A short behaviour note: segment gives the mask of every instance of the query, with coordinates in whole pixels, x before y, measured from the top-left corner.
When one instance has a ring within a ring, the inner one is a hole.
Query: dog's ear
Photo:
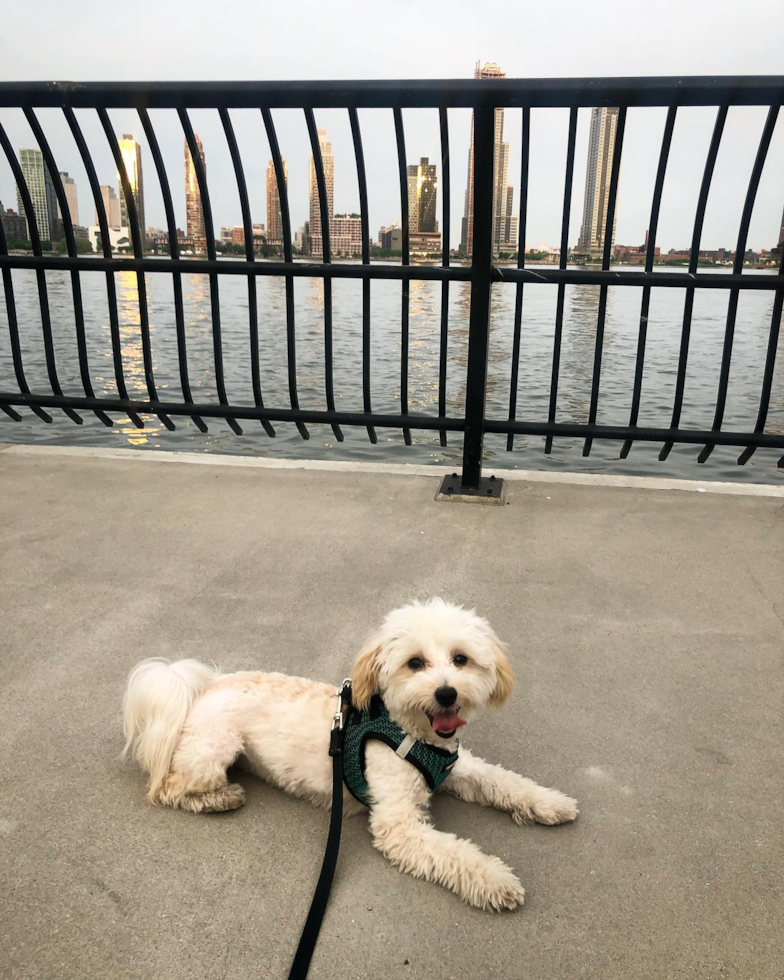
[[[352,694],[353,705],[359,710],[365,710],[372,696],[378,690],[379,670],[379,655],[381,651],[381,643],[378,636],[374,636],[366,644],[360,652],[355,661],[351,674]]]
[[[488,700],[488,704],[492,707],[502,707],[508,700],[511,695],[514,685],[514,673],[508,655],[506,647],[491,630],[491,643],[495,652],[496,685]]]

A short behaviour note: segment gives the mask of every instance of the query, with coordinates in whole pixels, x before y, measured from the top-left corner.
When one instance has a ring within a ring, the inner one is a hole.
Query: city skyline
[[[569,251],[598,260],[602,255],[610,175],[617,120],[617,108],[593,108],[585,172],[585,192],[580,236]],[[432,253],[441,249],[437,217],[437,166],[422,156],[417,164],[408,164],[409,228],[412,254]],[[48,229],[49,240],[57,241],[62,233],[60,207],[40,149],[20,148],[19,156],[33,201],[39,226]],[[324,164],[330,217],[331,250],[338,255],[358,255],[361,250],[361,222],[358,214],[334,214],[334,155],[324,127],[317,130]],[[201,251],[207,250],[201,197],[186,139],[184,143],[187,238],[183,235],[182,243]],[[267,225],[253,223],[254,240],[264,238],[268,243],[282,244],[282,222],[274,164],[270,159],[266,173]],[[144,208],[141,145],[127,132],[119,142],[137,207]],[[111,185],[99,185],[110,230],[127,233],[127,212],[121,186],[119,196]],[[320,213],[314,163],[310,156],[310,214],[314,219],[319,239],[306,235],[311,254],[321,254]],[[67,172],[59,171],[76,234],[89,232],[78,224],[77,182]],[[496,172],[493,189],[500,192],[506,175],[502,166],[507,154],[500,137],[504,133],[496,111],[495,158],[502,161],[501,173]],[[516,249],[517,217],[510,214],[514,185],[506,185],[502,208],[495,209],[514,229],[515,242],[507,245]],[[613,254],[616,260],[647,249],[648,234],[645,230],[645,245],[619,245]],[[784,212],[777,241],[769,245],[749,247],[747,251],[780,252],[784,241]],[[731,256],[734,250],[723,246],[717,249],[699,249],[702,256]],[[684,247],[656,248],[656,254],[683,256]],[[146,227],[144,237],[166,239],[165,229]],[[232,243],[240,243],[241,226],[223,226],[221,231],[230,230]],[[200,136],[195,137],[206,179],[206,158]],[[382,232],[395,232],[398,249],[400,227],[395,220],[389,229],[382,225]],[[18,215],[26,221],[21,197],[17,187]],[[282,160],[285,181],[288,189],[288,163]],[[96,229],[92,226],[87,237],[94,243]],[[526,241],[526,252],[540,250]],[[14,212],[3,212],[3,217],[15,220]],[[547,251],[557,256],[557,248],[547,247]],[[617,209],[612,238],[614,247]],[[292,242],[299,235],[292,229]],[[279,227],[281,239],[274,237]],[[48,208],[40,202],[49,200]]]
[[[587,110],[581,110],[587,122],[585,157],[584,194],[580,207],[577,196],[582,156],[579,143],[575,159],[575,190],[570,218],[570,226],[581,216],[578,235],[570,229],[571,250],[579,254],[587,254],[593,259],[601,258],[611,163],[618,109],[606,108],[591,109],[589,122]],[[493,194],[493,232],[494,252],[517,250],[517,215],[513,214],[515,188],[509,180],[510,162],[510,145],[504,138],[504,109],[497,109],[495,114],[494,155],[496,163]],[[436,213],[440,214],[438,184],[435,178],[435,164],[429,164],[429,157],[422,156],[419,164],[408,163],[409,201],[409,217],[411,232],[417,234],[420,223],[438,227]],[[361,231],[349,225],[334,226],[336,173],[332,140],[327,138],[327,128],[319,127],[318,132],[321,145],[327,194],[327,211],[330,219],[332,248],[337,254],[350,254],[361,249]],[[118,141],[143,227],[147,230],[145,192],[142,162],[143,144],[129,132]],[[185,142],[185,191],[187,237],[200,252],[206,247],[200,193]],[[309,154],[309,185],[306,245],[315,255],[321,252],[321,219],[313,158]],[[282,225],[274,166],[270,160],[266,170],[267,237],[270,242],[282,243]],[[459,254],[469,255],[472,235],[472,177],[473,161],[472,146],[469,141],[467,183],[465,190]],[[127,229],[127,209],[122,187],[117,197],[111,185],[100,185],[109,227]],[[477,78],[505,77],[505,72],[495,62],[476,63],[475,74]],[[73,200],[75,214],[78,219],[77,181],[66,171],[60,171],[67,199]],[[528,235],[524,246],[528,251],[536,237],[532,232],[531,209],[539,197],[530,193],[532,186],[529,180]],[[663,241],[659,235],[657,247],[664,253],[683,250],[685,240]],[[713,251],[731,251],[733,233],[732,228],[716,242]],[[613,244],[616,237],[619,215],[623,210],[623,189],[626,181],[621,181],[613,228]],[[634,244],[625,247],[628,252],[637,247],[645,232],[641,227],[635,234],[623,234],[621,240]],[[291,209],[296,198],[296,188],[290,188],[288,160],[283,160],[284,177]],[[427,161],[433,175],[432,183],[419,184],[422,161]],[[340,180],[351,179],[352,162],[343,155]],[[761,244],[750,238],[752,248],[769,249],[777,245],[775,234]],[[442,246],[434,230],[423,251],[434,252]],[[532,118],[531,168],[535,162],[535,129]],[[59,237],[59,221],[43,223],[50,225],[50,236]],[[706,223],[710,213],[710,205],[719,198],[713,186],[718,182],[714,176]],[[428,219],[422,217],[420,194],[427,200]],[[349,222],[354,221],[352,206],[344,206],[343,214]],[[443,245],[455,252],[454,220],[452,221],[452,241]],[[548,233],[541,241],[558,239],[552,224]],[[201,138],[197,137],[202,163],[206,159]],[[292,210],[292,239],[297,225],[296,211]],[[709,244],[704,234],[700,249],[710,251]],[[407,135],[409,151],[420,148]],[[628,139],[624,145],[623,161],[628,151]],[[388,223],[391,215],[387,212],[381,219]],[[627,133],[632,113],[630,109],[627,120]],[[371,205],[370,223],[375,225]],[[115,214],[118,207],[120,212],[119,225]],[[665,204],[669,185],[665,183]],[[456,194],[452,191],[453,211]],[[775,220],[768,219],[768,224],[778,224]],[[55,198],[55,206],[59,216],[59,206]],[[721,154],[716,169],[721,168]]]
[[[481,19],[462,2],[451,5],[448,18],[434,6],[420,5],[414,17],[394,16],[388,5],[359,20],[351,3],[335,0],[325,18],[314,3],[305,0],[306,15],[288,19],[283,11],[244,6],[243,29],[201,0],[192,0],[187,17],[170,5],[150,5],[148,18],[127,17],[119,6],[99,5],[89,17],[95,31],[107,40],[86,55],[83,46],[57,43],[74,28],[69,6],[38,0],[48,23],[43,42],[31,46],[12,42],[26,27],[25,5],[9,6],[4,19],[4,77],[17,80],[140,81],[161,77],[151,65],[164,66],[167,80],[193,81],[197,62],[204,78],[222,80],[452,79],[470,77],[476,60],[499,62],[510,78],[780,74],[784,7],[773,5],[762,17],[721,0],[712,0],[709,8],[661,0],[655,19],[610,2],[601,17],[591,5],[565,0],[556,18],[542,5],[525,10],[525,30],[506,30],[519,21],[513,4],[491,0]],[[734,245],[748,180],[767,108],[734,106],[729,112],[705,217],[702,245],[706,248]],[[690,242],[701,177],[716,111],[689,107],[678,111],[656,242],[665,250]],[[532,109],[527,239],[559,243],[568,110]],[[666,110],[634,107],[628,111],[616,235],[618,242],[642,242],[649,220],[652,191]],[[372,229],[401,219],[392,112],[360,109]],[[215,224],[242,224],[233,170],[217,113],[194,109],[189,116],[204,145],[211,168],[210,192]],[[292,231],[308,219],[309,140],[302,112],[272,109],[282,156],[289,161],[289,197]],[[776,241],[782,205],[780,173],[784,172],[784,115],[773,138],[749,232],[750,246],[767,246]],[[254,221],[265,221],[264,181],[269,152],[259,111],[229,111],[242,154]],[[316,109],[316,125],[328,128],[339,173],[335,181],[335,211],[359,211],[351,131],[345,112]],[[459,245],[471,120],[468,111],[450,108],[451,248]],[[92,215],[93,201],[77,148],[58,109],[37,111],[59,168],[77,179],[82,217]],[[165,227],[166,219],[151,156],[135,110],[108,110],[115,133],[133,132],[143,148],[147,226]],[[441,163],[437,111],[403,109],[408,165],[424,155]],[[179,183],[182,164],[182,130],[174,113],[149,109],[168,173]],[[570,244],[579,238],[590,109],[579,109]],[[102,184],[114,183],[116,171],[99,120],[76,110]],[[505,109],[504,139],[510,143],[510,182],[520,191],[520,112]],[[14,148],[36,146],[21,111],[0,108],[0,118]],[[15,208],[14,178],[0,152],[0,199]],[[184,196],[173,188],[176,222],[185,228]],[[257,47],[260,34],[277,39],[260,60]]]

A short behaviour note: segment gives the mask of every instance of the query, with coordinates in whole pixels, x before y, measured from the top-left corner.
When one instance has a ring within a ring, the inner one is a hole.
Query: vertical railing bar
[[[191,157],[191,161],[198,186],[204,223],[208,260],[217,262],[211,205],[206,177],[187,109],[181,105],[177,110]],[[224,373],[218,273],[209,273],[213,346],[216,386],[219,402],[224,405],[228,404]],[[242,428],[234,418],[227,417],[226,422],[236,434],[242,434]]]
[[[98,107],[97,112],[117,167],[123,192],[125,197],[133,248],[135,257],[142,258],[144,229],[140,229],[140,223],[124,160],[120,151],[118,142],[106,109]],[[140,328],[146,387],[151,401],[157,400],[153,371],[146,292],[146,283],[144,271],[136,272],[140,320]],[[157,416],[168,429],[173,430],[175,426],[174,422],[162,413]]]
[[[107,219],[99,182],[94,164],[79,124],[71,107],[63,106],[63,112],[76,144],[91,187],[101,235],[102,249],[105,258],[111,259],[112,255]],[[125,382],[122,358],[122,349],[114,274],[111,270],[106,270],[107,301],[114,373],[119,397],[124,400],[128,400],[128,394]],[[144,423],[140,416],[129,411],[128,416],[136,427],[143,428]]]
[[[768,413],[778,347],[782,310],[784,306],[784,287],[776,292],[773,306],[770,331],[763,377],[759,408],[754,431],[761,434],[764,430]],[[751,446],[745,449],[737,461],[739,465],[744,465],[753,454],[756,447]]]
[[[448,115],[447,107],[439,107],[442,177],[442,266],[447,269],[450,264],[451,218],[451,184]],[[438,397],[439,415],[444,418],[446,414],[448,336],[449,320],[449,281],[443,280],[441,292],[441,315],[439,353],[439,374]],[[449,444],[446,430],[440,430],[439,439],[441,447],[445,447]]]
[[[522,136],[520,198],[520,209],[518,223],[518,249],[517,268],[524,269],[525,261],[529,160],[530,138],[530,107],[525,105],[522,109]],[[513,344],[510,386],[509,420],[513,421],[516,415],[522,316],[523,302],[523,283],[519,282],[516,288],[516,297],[513,332]],[[514,442],[514,433],[508,433],[506,451],[512,451]]]
[[[320,145],[313,109],[308,107],[304,109],[307,127],[310,139],[319,198],[319,209],[321,224],[322,250],[322,260],[325,265],[331,264],[331,247],[328,200],[326,189],[326,182]],[[323,280],[324,298],[325,385],[326,402],[328,410],[335,411],[333,364],[332,299],[332,278],[326,275]],[[338,424],[333,424],[332,429],[337,441],[342,442],[344,437]]]
[[[401,109],[397,106],[393,111],[397,148],[402,216],[402,266],[410,265],[410,242],[409,210],[405,137]],[[401,390],[400,395],[402,416],[408,414],[408,376],[409,340],[410,282],[404,278],[402,285],[401,334]],[[411,430],[404,427],[403,432],[405,445],[411,445]]]
[[[728,109],[727,105],[722,105],[718,109],[708,153],[695,215],[695,221],[690,252],[689,273],[693,274],[697,272],[701,238],[708,198],[714,169],[727,116]]]
[[[465,431],[463,453],[462,488],[479,489],[481,477],[489,346],[489,331],[493,261],[492,223],[494,176],[494,107],[481,107],[474,110],[474,208],[473,247],[471,273],[471,296],[466,394]]]
[[[448,114],[447,107],[439,107],[442,175],[442,266],[447,269],[450,264],[451,220],[451,183]],[[441,315],[439,349],[439,372],[438,397],[439,415],[443,418],[446,414],[448,340],[449,330],[449,281],[443,280],[441,292]],[[448,445],[447,430],[439,430],[439,441],[442,448]]]
[[[27,106],[22,109],[43,157],[44,162],[49,171],[62,216],[62,225],[69,257],[77,257],[74,232],[68,202],[57,165],[46,137],[32,107]],[[78,361],[82,386],[86,397],[95,397],[90,375],[86,341],[83,305],[79,270],[71,270],[70,274],[74,314]],[[103,411],[95,410],[94,414],[107,427],[113,427],[113,421]]]
[[[17,422],[22,421],[22,416],[15,411],[11,406],[4,404],[0,403],[0,410],[10,417],[12,421]]]
[[[707,156],[697,204],[690,254],[689,273],[693,275],[697,270],[702,230],[710,187],[727,115],[728,108],[725,104],[718,108]],[[680,420],[685,386],[685,380],[688,358],[695,287],[689,285],[686,289],[676,383],[671,428],[677,428]],[[669,442],[662,447],[658,457],[660,461],[666,460],[675,443]]]
[[[255,262],[253,231],[249,201],[242,160],[233,127],[228,111],[225,107],[220,107],[219,114],[227,142],[236,178],[243,222],[246,258],[248,262]],[[263,408],[260,373],[258,319],[256,277],[249,273],[248,280],[249,325],[249,337],[251,361],[252,387],[255,405]],[[274,437],[276,432],[268,420],[262,420],[261,424],[268,436]]]
[[[568,255],[568,243],[573,183],[574,163],[578,111],[576,107],[571,107],[570,114],[564,189],[564,198],[559,258],[559,269],[566,270]],[[554,337],[548,420],[553,423],[556,417],[558,392],[565,298],[565,284],[559,284],[558,288]],[[552,435],[545,438],[544,455],[551,455],[553,440]]]
[[[742,274],[749,228],[754,204],[768,151],[777,120],[779,109],[778,105],[772,105],[769,109],[760,139],[755,160],[750,177],[740,223],[732,274],[738,275]],[[712,430],[719,430],[723,422],[731,363],[734,333],[739,295],[739,289],[734,287],[731,291],[724,339],[716,405]],[[716,445],[709,442],[698,456],[698,463],[705,463]]]
[[[615,214],[619,181],[619,175],[626,116],[626,106],[620,106],[618,110],[615,141],[608,198],[607,212],[605,220],[604,233],[602,269],[608,271],[612,257],[614,230]]]
[[[162,194],[167,223],[170,257],[176,260],[179,256],[176,222],[168,177],[163,159],[154,129],[146,109],[140,107],[138,114],[147,139],[156,169]],[[181,274],[177,271],[172,271],[172,278],[179,373],[184,402],[193,402],[190,385],[189,376]],[[195,415],[190,418],[202,433],[209,431],[207,425],[201,417]]]
[[[645,262],[645,271],[651,273],[655,256],[655,244],[658,228],[661,200],[677,110],[677,106],[670,106],[666,117],[652,201],[648,230],[648,244]],[[647,285],[643,287],[632,400],[629,425],[636,426],[639,414],[647,337],[651,288]],[[633,443],[633,439],[627,439],[620,450],[620,458],[626,459]]]
[[[19,390],[23,394],[30,394],[30,390],[24,373],[23,360],[19,337],[11,269],[3,267],[3,280],[13,366]],[[36,406],[31,406],[31,410],[46,423],[52,423],[52,417],[42,409]],[[0,228],[0,255],[8,255],[2,228]]]
[[[33,254],[42,257],[43,251],[34,209],[25,177],[4,128],[0,122],[0,141],[14,176],[25,211]],[[42,329],[48,378],[54,395],[63,395],[57,372],[45,274],[44,269],[36,269],[36,277],[41,315]],[[84,419],[68,407],[61,410],[77,424],[82,424]]]
[[[439,116],[442,176],[441,180],[442,200],[442,266],[447,269],[450,265],[451,215],[451,180],[448,112],[447,107],[440,107]]]
[[[362,244],[362,265],[370,265],[369,213],[365,164],[360,125],[356,107],[349,107],[348,111],[355,154],[360,205]],[[370,280],[369,276],[362,279],[362,363],[363,409],[366,413],[371,413],[371,379],[370,372],[371,366],[370,355],[371,351],[370,320]],[[373,426],[367,426],[367,432],[371,444],[377,444],[377,436]]]
[[[651,272],[655,259],[655,246],[658,233],[658,226],[663,189],[676,118],[677,106],[672,105],[668,110],[663,133],[662,143],[654,188],[648,232],[648,245],[645,262],[645,272]]]
[[[559,257],[559,268],[564,271],[567,267],[569,231],[570,223],[576,137],[576,133],[578,118],[578,111],[577,107],[571,107],[570,114],[567,147],[567,156],[564,189],[564,199],[562,215],[562,224]]]
[[[626,115],[626,106],[620,106],[618,112],[607,209],[603,230],[604,235],[602,269],[606,271],[610,265],[621,157]],[[589,423],[596,423],[603,351],[603,340],[605,324],[608,289],[607,285],[601,285],[600,290],[590,406],[589,411]],[[589,437],[585,440],[582,455],[587,457],[590,453],[593,439]]]
[[[284,251],[284,261],[290,264],[293,260],[291,226],[286,183],[278,140],[270,109],[262,107],[261,111],[275,172],[281,211]],[[288,385],[291,409],[299,409],[297,386],[294,287],[293,276],[285,276]],[[311,437],[304,423],[297,422],[296,427],[303,439],[307,440]]]
[[[2,271],[3,275],[4,292],[7,314],[12,360],[15,375],[20,392],[24,394],[30,394],[30,390],[25,376],[21,346],[19,336],[12,276],[10,268],[4,266]],[[9,255],[2,221],[0,221],[0,255]],[[32,411],[46,423],[52,423],[52,417],[40,408],[36,406],[30,406]],[[18,413],[6,411],[12,417]],[[22,420],[19,415],[17,420]]]
[[[651,289],[650,285],[645,285],[642,292],[641,307],[639,325],[631,409],[629,425],[636,427],[641,399],[641,389],[644,370],[645,353],[647,341],[647,332]],[[624,441],[619,455],[621,459],[626,459],[633,444],[633,438]]]
[[[681,414],[685,385],[685,378],[688,361],[691,328],[695,291],[694,287],[687,287],[684,302],[684,310],[679,351],[675,394],[674,398],[671,428],[677,427]],[[662,447],[658,457],[660,461],[666,460],[675,443],[669,442]]]

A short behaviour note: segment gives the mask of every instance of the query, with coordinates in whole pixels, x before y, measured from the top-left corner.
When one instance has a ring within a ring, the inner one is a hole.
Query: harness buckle
[[[336,690],[336,710],[333,718],[332,731],[342,731],[345,724],[345,716],[344,709],[349,700],[344,696],[347,689],[350,689],[350,678],[347,678],[342,681],[341,687]]]

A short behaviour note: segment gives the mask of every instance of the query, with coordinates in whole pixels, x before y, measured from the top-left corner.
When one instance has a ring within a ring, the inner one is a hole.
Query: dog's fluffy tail
[[[172,663],[162,658],[149,658],[136,665],[130,673],[123,703],[125,740],[124,755],[131,749],[140,767],[150,776],[149,799],[154,800],[168,773],[173,753],[188,712],[194,700],[219,674],[218,670],[193,659],[187,659]]]

